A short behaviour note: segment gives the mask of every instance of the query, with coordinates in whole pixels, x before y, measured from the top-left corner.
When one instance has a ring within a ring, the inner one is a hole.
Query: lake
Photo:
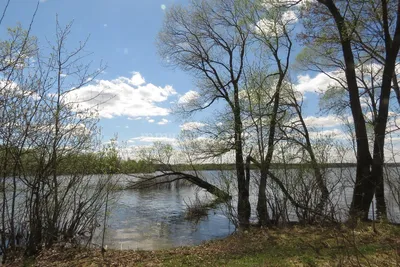
[[[211,201],[212,196],[203,190],[196,189],[196,187],[172,187],[163,189],[129,190],[119,192],[113,205],[108,219],[105,243],[108,247],[119,249],[132,249],[151,250],[168,248],[187,245],[195,245],[207,240],[225,237],[235,231],[235,227],[228,219],[225,208],[221,206],[208,212],[208,216],[195,223],[185,219],[186,203],[194,201],[196,194],[201,200]],[[327,182],[331,197],[337,208],[337,218],[345,221],[352,196],[352,183],[351,179],[355,173],[355,168],[332,168],[325,171],[330,180]],[[393,190],[393,184],[386,187],[386,191],[389,221],[400,222],[400,214],[398,202],[399,198]],[[202,171],[202,176],[210,182],[222,187],[221,176],[226,180],[235,181],[235,173],[231,171]],[[252,207],[252,220],[256,222],[256,215],[255,210],[257,198],[257,171],[252,171],[253,180],[250,186],[251,195],[250,200]],[[387,173],[399,184],[399,177],[397,170],[393,168]],[[298,220],[293,206],[288,212],[290,221]],[[101,245],[101,236],[99,232],[93,241]],[[292,168],[290,177],[296,177],[298,170]],[[234,184],[230,193],[235,197],[235,188]],[[275,173],[281,173],[283,170],[274,170]],[[369,214],[372,219],[372,206]],[[237,205],[233,199],[234,208]],[[271,187],[269,193],[273,193]],[[307,183],[305,186],[307,191]]]
[[[228,219],[220,208],[208,211],[208,215],[197,222],[189,221],[185,219],[186,211],[186,203],[189,203],[197,193],[200,198],[205,199],[209,196],[207,193],[194,187],[182,187],[184,188],[159,189],[140,191],[125,190],[121,192],[112,206],[108,220],[105,238],[105,243],[109,248],[120,249],[128,249],[151,250],[168,248],[187,245],[195,245],[207,240],[225,237],[235,231],[235,227]],[[94,239],[94,243],[101,244],[101,234],[97,233]]]
[[[184,186],[180,187],[172,186],[155,189],[137,190],[126,190],[113,192],[106,226],[105,243],[109,248],[118,249],[153,250],[198,244],[208,240],[223,238],[235,231],[235,225],[228,219],[226,207],[222,205],[208,211],[208,216],[202,217],[198,222],[185,219],[187,206],[197,198],[204,201],[212,201],[213,197],[203,189],[199,189],[194,186]],[[346,221],[348,208],[351,202],[352,194],[352,179],[355,175],[355,168],[330,168],[325,170],[331,200],[335,207],[335,219]],[[281,169],[272,170],[288,187],[288,191],[302,189],[300,196],[297,191],[292,191],[296,199],[305,194],[312,193],[313,179],[307,179],[308,174],[298,169],[290,169],[285,171]],[[395,168],[388,168],[386,176],[391,177],[392,184],[385,186],[389,220],[393,222],[400,222],[399,202],[400,198],[400,172]],[[223,189],[230,185],[229,193],[233,196],[232,206],[236,207],[236,176],[234,171],[204,171],[199,172],[203,178]],[[250,186],[250,200],[252,208],[251,221],[257,221],[256,212],[258,171],[253,171]],[[267,189],[267,199],[284,198],[274,183],[268,183],[273,185]],[[296,209],[289,204],[286,219],[292,221],[298,220]],[[100,246],[102,239],[102,227],[98,227],[92,242]],[[132,176],[118,175],[117,178],[122,186],[126,185],[126,180],[131,180]],[[95,184],[98,179],[96,175],[87,178]],[[369,214],[372,219],[372,206]],[[21,197],[17,201],[24,201]]]

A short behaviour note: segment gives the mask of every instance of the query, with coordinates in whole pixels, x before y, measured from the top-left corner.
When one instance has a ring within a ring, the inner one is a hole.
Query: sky
[[[100,62],[106,63],[107,67],[103,73],[96,78],[100,83],[109,85],[114,89],[116,96],[111,99],[106,109],[100,113],[101,117],[100,123],[104,142],[117,135],[119,141],[125,141],[131,144],[144,144],[159,140],[170,141],[177,136],[183,123],[170,114],[171,105],[187,92],[195,89],[192,78],[185,73],[165,67],[157,53],[156,44],[156,37],[162,25],[165,11],[172,4],[186,1],[170,0],[115,0],[111,1],[99,0],[41,0],[38,11],[33,24],[32,35],[37,36],[40,46],[47,46],[47,40],[51,41],[54,37],[56,14],[62,26],[73,21],[73,26],[67,42],[67,48],[75,48],[79,42],[90,36],[85,50],[93,53],[93,67],[99,66]],[[5,38],[5,27],[14,26],[19,22],[24,28],[28,27],[37,3],[35,0],[11,0],[10,5],[0,30],[0,38]],[[7,1],[1,0],[0,7],[4,6]]]
[[[32,26],[32,35],[37,36],[41,47],[45,47],[54,39],[56,15],[62,26],[73,21],[73,26],[66,45],[67,49],[72,49],[89,36],[85,51],[92,52],[90,58],[95,69],[101,62],[107,65],[105,71],[98,76],[94,84],[84,88],[84,93],[107,91],[115,96],[106,103],[100,112],[100,120],[99,124],[102,129],[102,139],[104,143],[117,135],[120,142],[132,146],[150,145],[155,141],[175,142],[181,130],[197,124],[205,117],[210,115],[211,111],[204,112],[190,121],[185,121],[173,115],[171,109],[178,102],[184,101],[196,92],[196,85],[190,74],[166,67],[157,53],[156,38],[161,28],[166,10],[174,4],[188,3],[184,0],[67,0],[40,0],[38,10]],[[326,75],[313,73],[302,73],[296,76],[296,88],[305,95],[305,111],[306,121],[318,131],[339,136],[343,134],[338,121],[334,116],[320,113],[318,105],[318,95],[314,92],[325,90],[331,82]],[[21,23],[24,28],[28,27],[37,4],[37,0],[12,0],[0,29],[0,39],[5,38],[7,27]],[[0,0],[1,11],[7,0]],[[295,47],[298,52],[302,47]]]

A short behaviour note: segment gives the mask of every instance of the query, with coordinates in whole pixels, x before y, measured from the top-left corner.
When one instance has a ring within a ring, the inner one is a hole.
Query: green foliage
[[[348,111],[349,105],[347,101],[346,102],[347,96],[347,92],[343,87],[331,86],[329,86],[327,91],[323,94],[321,96],[319,103],[321,109],[334,112],[334,114],[342,115],[346,113]]]
[[[154,164],[144,160],[140,160],[136,161],[129,158],[125,160],[120,158],[116,150],[107,150],[100,152],[72,153],[58,157],[58,174],[62,175],[71,174],[81,174],[85,175],[94,174],[105,174],[128,173],[149,173],[154,172],[156,168]],[[34,175],[42,171],[46,171],[47,166],[40,161],[41,149],[29,149],[23,150],[19,157],[18,162],[15,162],[11,155],[19,153],[17,148],[5,148],[4,146],[0,148],[0,161],[5,166],[2,170],[2,175],[9,176],[13,174],[19,174]],[[6,152],[9,155],[6,157]]]
[[[136,161],[135,160],[127,159],[128,160],[123,160],[120,162],[121,170],[122,173],[150,173],[155,172],[155,165],[150,162],[144,160],[140,160]]]
[[[118,156],[117,151],[111,150],[105,152],[76,154],[63,158],[62,163],[60,167],[61,172],[65,174],[78,171],[82,174],[107,174],[130,173],[145,173],[154,172],[155,170],[151,163],[143,160],[136,161],[131,159],[122,159]]]
[[[5,71],[10,68],[20,68],[24,66],[28,58],[33,56],[37,49],[37,38],[29,35],[28,31],[23,29],[21,25],[17,25],[16,27],[11,27],[7,30],[9,38],[6,40],[0,41],[0,53],[1,57],[0,65],[0,69]]]

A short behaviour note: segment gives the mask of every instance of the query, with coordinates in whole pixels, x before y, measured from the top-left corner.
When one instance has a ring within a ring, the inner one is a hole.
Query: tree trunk
[[[321,197],[318,204],[317,203],[316,209],[318,213],[323,214],[324,210],[329,198],[329,192],[325,182],[322,175],[320,167],[316,159],[311,146],[310,145],[310,149],[309,153],[311,158],[312,169],[313,167],[315,177],[318,187],[321,192]]]
[[[214,195],[218,198],[222,200],[227,200],[231,199],[231,196],[226,192],[211,184],[206,181],[201,179],[198,177],[193,175],[187,174],[182,173],[181,175],[184,175],[186,178],[188,180],[194,184],[206,190],[210,193]]]
[[[351,110],[355,128],[357,152],[357,166],[356,179],[350,211],[350,216],[358,218],[367,219],[368,212],[370,203],[367,202],[372,192],[372,197],[374,192],[374,184],[371,177],[371,170],[372,158],[370,153],[364,116],[362,112],[356,75],[354,57],[351,45],[351,41],[349,36],[346,36],[349,32],[346,25],[347,25],[343,17],[332,0],[317,0],[328,8],[335,22],[340,38],[345,65],[345,73],[349,94]]]
[[[276,92],[274,97],[274,101],[271,120],[269,128],[268,147],[265,159],[261,159],[261,164],[260,173],[261,173],[257,205],[257,209],[259,220],[260,225],[265,225],[269,223],[269,218],[267,208],[266,188],[268,173],[269,172],[273,156],[274,150],[275,137],[277,121],[278,110],[280,103],[280,94],[283,81],[287,71],[282,71],[280,63],[278,64],[280,71],[280,76],[276,86]],[[279,61],[277,55],[276,57],[278,63]]]
[[[258,195],[257,210],[258,217],[259,221],[259,224],[263,226],[269,224],[269,219],[267,207],[266,186],[267,178],[267,174],[266,170],[264,166],[262,166],[260,170],[260,182]]]
[[[128,186],[129,189],[139,189],[148,188],[157,185],[161,184],[170,183],[179,180],[184,179],[194,184],[199,187],[204,189],[218,198],[222,200],[227,200],[232,199],[228,192],[226,192],[211,184],[195,175],[187,173],[176,171],[171,170],[170,172],[160,175],[148,178],[143,178],[143,180],[138,182],[134,182],[131,186]],[[173,179],[165,181],[158,182],[155,180],[163,177],[167,177],[169,176],[179,176]],[[150,182],[154,180],[156,182]]]
[[[321,197],[316,207],[318,213],[323,214],[324,209],[327,202],[329,198],[329,192],[327,188],[326,183],[323,178],[320,167],[316,158],[311,141],[308,129],[303,117],[302,112],[300,107],[297,103],[296,97],[292,97],[295,104],[296,102],[295,108],[301,123],[304,133],[306,143],[304,148],[308,153],[310,157],[311,161],[311,165],[313,169],[316,182],[317,182],[318,188],[321,192]]]
[[[245,173],[245,166],[243,156],[242,128],[241,113],[239,101],[239,89],[237,84],[235,82],[234,87],[234,105],[233,110],[235,127],[234,125],[235,135],[235,161],[237,177],[238,191],[238,209],[237,207],[238,214],[239,228],[248,228],[250,221],[251,208],[249,200],[249,190]]]

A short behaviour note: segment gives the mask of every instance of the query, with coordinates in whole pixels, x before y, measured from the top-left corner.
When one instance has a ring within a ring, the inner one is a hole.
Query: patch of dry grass
[[[361,224],[354,229],[349,229],[344,226],[338,227],[330,227],[296,226],[285,228],[276,228],[252,229],[248,231],[234,234],[224,239],[211,241],[198,246],[177,248],[173,249],[156,251],[120,251],[112,250],[106,252],[103,259],[99,250],[54,250],[42,252],[35,260],[30,262],[25,260],[25,266],[39,266],[43,267],[52,266],[60,267],[67,266],[80,266],[84,267],[93,266],[396,266],[400,265],[400,227],[386,224],[377,224],[377,234],[373,230],[371,224]],[[7,266],[23,266],[23,261],[21,260]]]

